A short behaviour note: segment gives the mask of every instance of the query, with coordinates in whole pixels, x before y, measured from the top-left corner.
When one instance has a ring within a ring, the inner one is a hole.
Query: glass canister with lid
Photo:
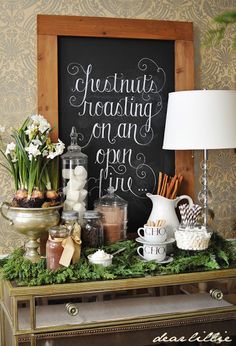
[[[78,212],[81,217],[86,209],[87,201],[87,155],[81,152],[81,148],[78,144],[78,134],[75,127],[73,126],[70,134],[71,142],[66,153],[61,156],[62,160],[62,169],[63,189],[63,193],[65,197],[64,210],[73,210]]]
[[[101,213],[97,211],[93,210],[88,210],[84,212],[83,221],[81,225],[81,236],[82,242],[84,247],[88,247],[97,248],[101,247],[104,243],[104,239],[103,226],[101,220]]]
[[[94,202],[94,209],[102,213],[102,221],[104,229],[104,240],[106,244],[116,243],[117,241],[126,239],[127,223],[127,213],[128,203],[123,199],[116,194],[115,193],[115,189],[112,187],[108,187],[108,194],[104,195],[103,197],[99,199]]]

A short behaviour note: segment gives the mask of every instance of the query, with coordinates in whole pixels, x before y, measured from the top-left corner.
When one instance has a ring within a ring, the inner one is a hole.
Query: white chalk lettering
[[[67,72],[72,78],[71,94],[68,101],[70,106],[76,109],[78,116],[82,118],[91,119],[91,123],[83,133],[79,133],[81,140],[81,147],[85,148],[95,144],[96,149],[91,153],[90,157],[100,175],[90,178],[96,186],[92,186],[91,190],[98,189],[101,195],[105,185],[112,185],[117,190],[130,193],[140,198],[145,198],[147,189],[144,184],[149,184],[149,191],[152,192],[156,183],[156,178],[153,168],[147,164],[145,155],[141,152],[140,148],[151,144],[156,133],[153,124],[153,119],[159,115],[163,107],[161,92],[166,84],[166,73],[153,59],[146,57],[140,59],[136,64],[137,75],[131,78],[121,71],[116,71],[108,75],[104,75],[91,64],[84,66],[77,62],[70,63],[67,67]]]

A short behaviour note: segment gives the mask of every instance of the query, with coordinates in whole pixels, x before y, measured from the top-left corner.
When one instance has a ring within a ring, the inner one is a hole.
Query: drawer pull
[[[223,294],[221,290],[217,289],[211,289],[209,292],[212,298],[218,300],[222,300],[223,298]]]
[[[69,315],[74,316],[76,316],[78,314],[79,310],[73,303],[67,303],[66,306],[67,311]]]

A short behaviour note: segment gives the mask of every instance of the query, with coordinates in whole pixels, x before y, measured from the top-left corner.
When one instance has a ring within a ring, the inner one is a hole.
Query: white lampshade
[[[236,148],[236,91],[228,90],[196,90],[192,91],[185,91],[173,92],[169,94],[164,138],[163,145],[163,149],[187,149],[213,149]]]

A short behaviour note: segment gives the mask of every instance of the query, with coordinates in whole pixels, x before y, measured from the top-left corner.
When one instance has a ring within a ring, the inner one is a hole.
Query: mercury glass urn
[[[40,244],[37,240],[43,233],[48,231],[49,228],[58,224],[60,220],[60,216],[59,211],[62,205],[55,206],[46,208],[29,208],[13,207],[5,201],[2,205],[0,210],[3,217],[9,221],[16,231],[28,237],[29,241],[25,245],[26,251],[24,257],[35,263],[39,261],[40,256],[37,250]]]

